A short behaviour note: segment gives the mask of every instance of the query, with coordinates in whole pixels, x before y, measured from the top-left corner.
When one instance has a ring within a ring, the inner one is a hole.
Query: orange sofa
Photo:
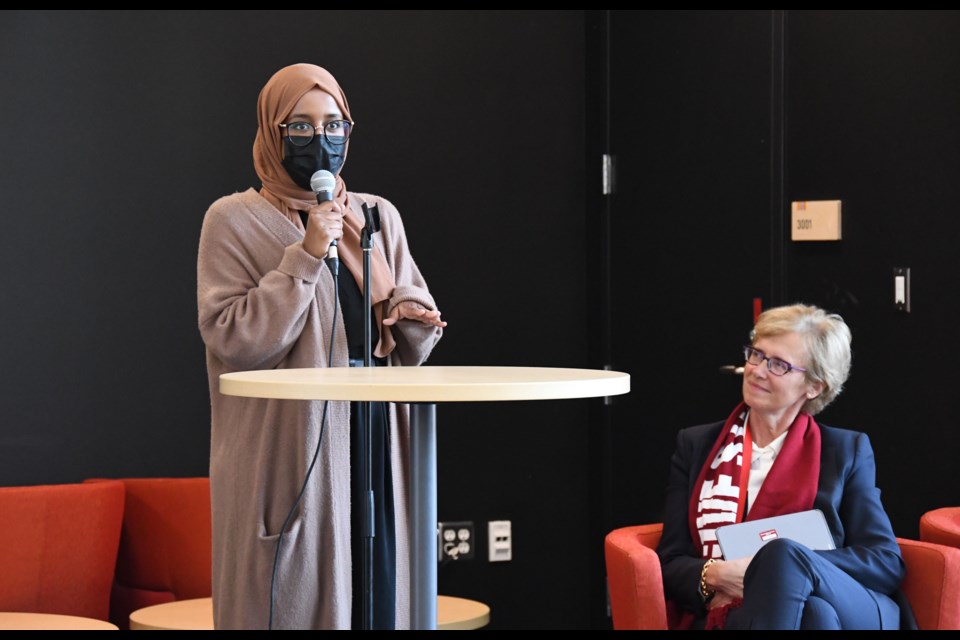
[[[121,482],[111,481],[95,484],[71,484],[0,488],[0,610],[70,615],[107,620],[124,508],[124,488]]]
[[[189,478],[126,478],[118,480],[127,493],[110,608],[110,621],[122,629],[129,628],[129,615],[138,608],[179,600],[211,596],[211,509],[209,479],[205,477]]]

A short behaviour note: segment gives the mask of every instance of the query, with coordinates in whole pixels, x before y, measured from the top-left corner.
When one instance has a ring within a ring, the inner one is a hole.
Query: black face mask
[[[291,143],[289,138],[284,138],[284,157],[281,163],[290,176],[297,185],[306,190],[311,190],[310,180],[315,172],[322,169],[337,175],[342,167],[344,160],[343,153],[347,145],[331,145],[323,135],[315,135],[311,142],[305,146],[297,146]]]

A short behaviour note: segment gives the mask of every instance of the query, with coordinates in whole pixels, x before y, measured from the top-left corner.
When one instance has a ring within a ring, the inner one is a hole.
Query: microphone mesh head
[[[332,193],[335,189],[336,185],[336,178],[332,173],[326,170],[317,170],[312,176],[310,180],[311,189],[316,193],[323,191],[328,191]]]

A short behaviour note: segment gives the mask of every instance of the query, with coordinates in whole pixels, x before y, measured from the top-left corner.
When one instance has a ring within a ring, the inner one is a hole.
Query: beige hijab
[[[314,88],[318,88],[332,96],[346,119],[351,120],[346,97],[334,77],[326,70],[316,65],[300,63],[285,67],[274,74],[261,91],[258,101],[258,130],[253,148],[254,165],[262,184],[260,193],[295,225],[303,229],[299,211],[305,211],[316,204],[316,196],[310,191],[305,191],[295,184],[282,165],[283,145],[279,126],[291,112],[301,97]],[[362,252],[359,238],[364,223],[358,215],[351,215],[349,195],[342,177],[339,173],[336,177],[335,199],[344,209],[344,235],[338,243],[338,256],[363,289]],[[371,254],[371,299],[380,327],[381,342],[377,347],[377,356],[384,357],[394,345],[389,333],[382,325],[383,308],[380,303],[388,299],[397,285],[382,252],[376,244]]]

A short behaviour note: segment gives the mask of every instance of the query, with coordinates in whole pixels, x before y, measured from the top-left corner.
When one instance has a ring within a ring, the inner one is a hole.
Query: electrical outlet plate
[[[488,532],[489,562],[495,562],[508,561],[512,560],[512,530],[511,521],[506,520],[500,521],[492,521],[488,522]]]
[[[471,559],[475,556],[474,548],[475,544],[474,537],[474,524],[470,521],[460,521],[456,522],[438,522],[438,562]]]

